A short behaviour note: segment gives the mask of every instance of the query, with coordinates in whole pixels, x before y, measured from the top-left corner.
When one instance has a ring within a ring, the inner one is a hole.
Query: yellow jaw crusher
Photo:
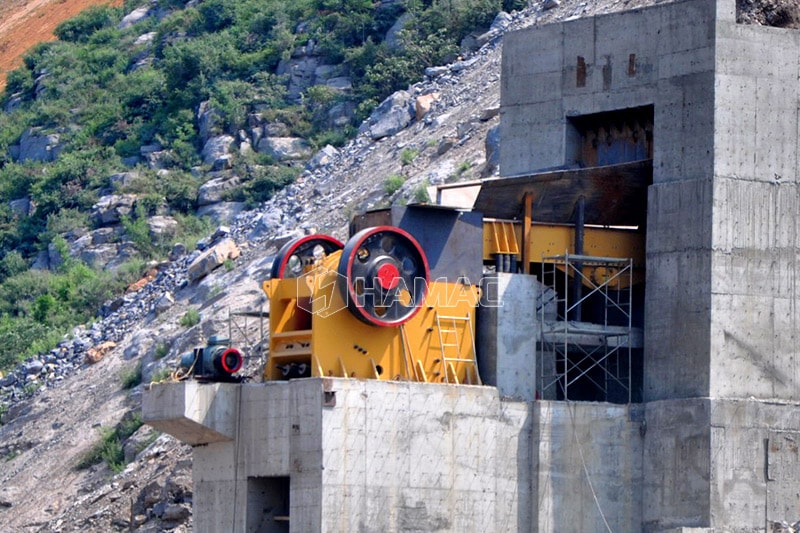
[[[468,384],[480,384],[475,353],[475,314],[480,290],[466,279],[432,279],[425,251],[411,234],[399,227],[377,226],[360,230],[344,245],[334,238],[323,235],[312,235],[293,240],[282,247],[273,263],[271,279],[263,283],[263,288],[270,300],[270,351],[264,372],[264,380],[277,380],[311,376],[323,376]]]

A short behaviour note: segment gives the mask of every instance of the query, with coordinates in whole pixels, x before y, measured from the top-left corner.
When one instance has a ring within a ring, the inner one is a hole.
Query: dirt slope
[[[21,65],[23,54],[37,43],[54,40],[53,30],[62,22],[73,17],[90,6],[110,4],[117,6],[122,5],[122,0],[0,0],[0,90],[5,89],[7,73]]]

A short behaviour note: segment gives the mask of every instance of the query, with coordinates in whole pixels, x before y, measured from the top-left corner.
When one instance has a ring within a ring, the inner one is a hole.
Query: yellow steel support
[[[632,258],[635,266],[633,284],[643,281],[643,269],[645,262],[645,236],[643,231],[629,229],[586,226],[584,234],[584,255],[617,258]],[[543,257],[558,256],[566,253],[574,254],[575,230],[573,225],[548,224],[533,222],[530,226],[529,244],[531,261],[538,261]],[[496,245],[498,231],[508,232],[507,225],[512,224],[515,237],[522,242],[524,225],[521,221],[504,221],[484,218],[483,258],[485,262],[493,262],[495,254],[514,253],[507,249]],[[594,272],[587,268],[583,271],[587,277],[594,278],[604,273]],[[519,260],[524,262],[523,257],[517,252]]]
[[[531,252],[532,250],[531,234],[532,214],[532,194],[528,192],[524,194],[523,200],[524,204],[524,212],[522,232],[523,251],[522,256],[522,265],[524,274],[530,274],[530,265],[532,258]]]

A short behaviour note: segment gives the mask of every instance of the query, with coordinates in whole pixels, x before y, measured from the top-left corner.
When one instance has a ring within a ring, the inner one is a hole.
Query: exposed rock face
[[[373,140],[377,140],[397,133],[409,125],[414,117],[415,112],[411,95],[406,91],[398,91],[385,99],[375,110],[361,128],[361,132],[367,131]]]
[[[221,132],[221,120],[220,113],[215,109],[211,107],[209,101],[205,101],[200,103],[197,114],[198,127],[200,135],[201,141],[205,144],[212,136]]]
[[[203,277],[221,265],[227,260],[239,257],[240,251],[234,240],[227,237],[214,246],[200,254],[187,268],[187,278],[190,282],[195,281]]]
[[[56,133],[48,134],[41,134],[39,128],[32,128],[25,131],[20,138],[18,160],[21,162],[29,161],[50,162],[56,160],[63,147],[60,143],[60,135]]]
[[[500,143],[500,129],[498,125],[491,128],[488,132],[486,136],[484,145],[486,154],[486,163],[484,168],[481,173],[483,177],[489,176],[499,170],[499,158],[501,146]]]
[[[30,216],[34,212],[35,207],[30,198],[26,196],[22,198],[11,200],[8,204],[10,210],[15,216],[22,217]]]
[[[233,222],[237,216],[245,210],[246,206],[245,202],[220,202],[214,204],[203,206],[198,209],[197,215],[203,217],[209,217],[215,224],[227,224]]]
[[[415,114],[417,120],[422,120],[425,115],[430,111],[433,104],[440,96],[440,92],[433,92],[417,97],[415,101]]]
[[[241,179],[237,176],[222,176],[208,181],[201,186],[198,191],[198,197],[197,202],[199,206],[204,206],[221,202],[227,192],[233,190],[241,185]]]
[[[399,33],[409,22],[413,16],[409,13],[403,13],[394,23],[387,32],[385,36],[385,42],[388,47],[392,49],[396,49],[400,48]]]
[[[143,20],[149,16],[151,11],[149,5],[146,5],[135,9],[124,17],[118,25],[117,28],[121,30],[126,29]]]
[[[92,208],[92,217],[95,222],[100,225],[105,226],[119,223],[122,216],[127,216],[131,214],[133,210],[138,197],[132,194],[125,194],[121,195],[109,195],[101,197],[98,201]]]
[[[258,142],[257,151],[269,155],[279,162],[305,159],[311,154],[311,148],[307,141],[301,138],[291,137],[265,137]]]
[[[235,137],[228,135],[219,135],[221,136],[212,137],[208,139],[203,148],[202,153],[204,164],[213,165],[219,160],[225,156],[228,156],[235,144]]]
[[[130,186],[142,176],[139,173],[134,171],[124,172],[112,174],[109,178],[109,182],[114,189],[117,190],[125,188]]]
[[[304,90],[314,84],[314,75],[316,70],[319,65],[319,57],[302,54],[287,61],[281,61],[278,66],[277,71],[278,75],[285,74],[289,74],[288,96],[293,99],[298,99]]]
[[[154,241],[156,240],[176,234],[179,226],[178,222],[175,218],[168,216],[157,215],[152,217],[148,218],[147,222],[150,234]]]
[[[333,161],[333,160],[339,152],[336,148],[330,145],[326,145],[311,158],[306,165],[306,169],[314,169],[325,166]]]

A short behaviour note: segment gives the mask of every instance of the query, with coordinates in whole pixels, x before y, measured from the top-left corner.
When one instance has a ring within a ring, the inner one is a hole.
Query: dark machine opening
[[[249,477],[247,481],[247,531],[263,533],[287,533],[291,530],[289,526],[290,494],[290,477]]]
[[[581,167],[594,167],[612,165],[644,160],[651,160],[653,156],[653,125],[654,109],[652,105],[594,114],[568,117],[568,141],[572,148],[574,161]]]

